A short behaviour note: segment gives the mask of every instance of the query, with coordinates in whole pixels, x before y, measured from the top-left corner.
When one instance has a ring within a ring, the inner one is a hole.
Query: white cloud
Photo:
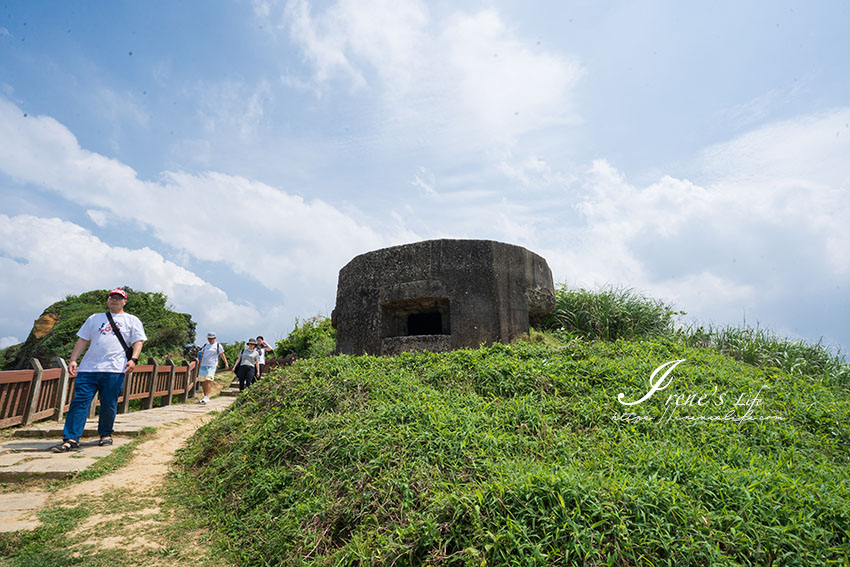
[[[808,80],[799,81],[795,79],[790,87],[772,89],[746,102],[734,105],[717,113],[717,118],[734,126],[748,126],[760,122],[777,109],[790,102],[807,90],[803,85],[809,82]]]
[[[240,177],[213,172],[195,175],[178,172],[165,172],[157,183],[139,180],[134,170],[117,161],[80,148],[75,138],[65,127],[49,117],[25,117],[15,105],[0,98],[0,140],[16,140],[0,145],[0,170],[22,181],[39,184],[80,205],[91,207],[89,215],[97,224],[112,219],[131,222],[151,231],[159,240],[200,260],[220,262],[241,274],[248,274],[269,289],[281,291],[296,285],[303,285],[332,296],[337,270],[355,254],[384,245],[389,241],[320,199],[309,201],[265,184]]]
[[[496,12],[484,11],[474,14],[455,13],[446,23],[436,44],[446,50],[440,53],[439,70],[435,69],[435,75],[443,75],[442,68],[446,69],[445,78],[457,88],[453,98],[460,102],[464,112],[472,113],[494,134],[520,135],[525,132],[566,122],[571,103],[567,96],[582,74],[581,65],[560,55],[533,48],[512,34]]]
[[[586,175],[586,195],[578,206],[586,225],[578,229],[569,228],[559,233],[565,247],[546,253],[556,272],[581,284],[606,283],[624,284],[672,301],[701,320],[738,324],[746,314],[749,322],[768,321],[784,329],[808,328],[808,338],[817,340],[819,333],[850,345],[845,328],[836,325],[834,314],[850,312],[846,291],[850,283],[850,222],[850,133],[843,135],[850,118],[850,109],[841,109],[828,114],[809,116],[757,129],[727,143],[706,149],[699,162],[707,177],[702,185],[668,176],[642,188],[629,183],[613,166],[602,160],[595,162]]]
[[[23,341],[13,336],[7,336],[3,337],[0,337],[0,350],[7,348],[7,347],[21,343]]]
[[[501,159],[498,166],[500,171],[505,174],[507,178],[519,182],[523,188],[540,188],[550,186],[558,186],[566,188],[579,179],[574,175],[567,175],[561,171],[553,170],[550,164],[544,159],[532,154],[522,158],[516,157],[509,151]]]
[[[78,225],[55,218],[48,219],[25,215],[10,217],[0,214],[0,269],[4,276],[0,281],[0,301],[4,327],[25,336],[30,329],[27,323],[38,317],[44,308],[68,295],[96,289],[110,289],[117,285],[129,285],[135,289],[164,292],[176,310],[191,313],[201,329],[227,322],[228,330],[246,336],[261,320],[260,314],[249,306],[234,304],[223,292],[182,267],[163,259],[161,255],[148,248],[134,249],[109,246]]]
[[[118,125],[125,122],[129,122],[145,128],[150,124],[150,115],[142,102],[138,100],[138,95],[132,92],[117,92],[111,89],[104,88],[97,93],[92,102],[99,110],[102,116],[107,117],[107,124]]]
[[[411,184],[423,190],[426,194],[435,195],[437,192],[435,188],[436,182],[434,174],[422,165],[417,170],[417,171]]]
[[[108,223],[108,217],[105,211],[94,209],[85,210],[87,215],[98,227],[105,227]]]
[[[284,26],[314,68],[317,87],[334,79],[348,80],[353,89],[368,88],[382,99],[383,108],[378,114],[387,118],[381,125],[392,130],[387,136],[393,140],[411,139],[411,132],[475,146],[510,144],[522,134],[573,120],[571,93],[584,71],[577,61],[559,53],[545,50],[515,35],[495,11],[485,10],[474,13],[456,12],[439,21],[432,21],[427,4],[414,0],[401,1],[375,0],[369,1],[339,0],[323,11],[312,13],[307,0],[295,0],[287,5]]]
[[[268,1],[264,0],[252,0],[252,5],[256,15],[262,18],[268,18],[271,11],[271,7]]]

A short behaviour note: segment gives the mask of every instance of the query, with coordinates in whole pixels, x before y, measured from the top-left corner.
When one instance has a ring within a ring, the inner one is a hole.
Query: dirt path
[[[159,429],[153,438],[137,446],[132,460],[117,471],[94,480],[74,484],[51,495],[46,504],[67,507],[84,506],[92,512],[83,523],[66,537],[73,542],[70,548],[84,554],[87,548],[92,548],[101,551],[115,549],[136,552],[153,552],[153,556],[166,555],[169,547],[168,538],[162,536],[174,521],[161,507],[163,501],[161,490],[177,449],[202,425],[213,418],[209,415],[199,415]],[[161,565],[196,565],[205,553],[199,541],[200,534],[188,534],[187,547],[181,548],[179,556],[156,562]]]
[[[194,414],[176,423],[159,427],[153,436],[137,446],[130,461],[115,471],[93,480],[72,483],[51,493],[36,486],[27,494],[42,501],[41,510],[66,510],[69,515],[82,512],[83,521],[75,522],[76,527],[61,537],[67,551],[78,558],[95,556],[111,565],[151,565],[175,567],[204,564],[221,565],[222,559],[207,557],[206,534],[201,531],[174,527],[182,518],[173,517],[174,511],[164,504],[163,486],[177,451],[196,430],[214,418],[215,414]],[[212,395],[216,395],[223,386],[214,382]]]

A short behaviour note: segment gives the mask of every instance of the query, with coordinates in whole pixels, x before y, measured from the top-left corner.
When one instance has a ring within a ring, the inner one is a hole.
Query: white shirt
[[[95,313],[88,318],[77,333],[78,337],[90,341],[89,346],[78,367],[78,371],[89,372],[102,372],[123,373],[127,360],[124,350],[118,338],[113,332],[105,313]],[[147,340],[142,323],[136,316],[126,313],[111,315],[130,349],[135,342]]]
[[[258,344],[255,348],[256,352],[257,350],[259,354],[259,363],[262,365],[266,364],[265,363],[266,350],[264,349],[267,347]]]
[[[209,342],[203,346],[199,354],[201,355],[201,367],[214,367],[218,365],[218,358],[220,354],[224,352],[223,347],[218,342],[210,343]]]

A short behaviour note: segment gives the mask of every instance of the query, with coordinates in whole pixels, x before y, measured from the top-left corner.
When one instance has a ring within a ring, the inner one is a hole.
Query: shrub
[[[325,357],[331,355],[336,347],[336,331],[332,326],[330,318],[319,315],[301,321],[297,318],[294,330],[286,338],[276,342],[276,352],[280,357],[294,352],[300,359]]]
[[[224,353],[229,365],[233,365],[236,361],[242,351],[244,350],[246,343],[245,341],[236,341],[238,342],[227,344],[223,342]]]

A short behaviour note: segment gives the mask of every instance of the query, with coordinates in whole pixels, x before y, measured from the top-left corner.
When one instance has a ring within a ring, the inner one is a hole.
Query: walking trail
[[[97,447],[96,436],[82,440],[83,451],[71,454],[51,454],[46,450],[61,439],[61,424],[43,425],[24,431],[17,431],[14,439],[0,445],[0,480],[7,482],[0,496],[0,533],[33,529],[40,525],[38,514],[40,510],[54,506],[74,508],[82,505],[91,512],[83,523],[66,536],[72,548],[106,550],[117,548],[144,552],[153,551],[164,557],[170,553],[156,536],[173,523],[169,513],[161,509],[164,482],[176,452],[194,432],[235,400],[230,396],[218,396],[202,406],[198,401],[118,415],[115,427],[115,444],[111,447]],[[59,490],[49,491],[44,488],[44,478],[67,476],[77,470],[86,468],[116,448],[131,442],[122,432],[132,435],[151,425],[157,428],[155,434],[135,448],[132,459],[119,469],[93,480],[71,483]],[[201,561],[204,547],[190,545],[180,551],[183,560]],[[51,435],[50,439],[18,440],[33,435]],[[186,549],[194,549],[199,556],[186,558]],[[96,421],[89,421],[85,434],[96,428]],[[218,394],[222,384],[214,383],[212,395]],[[157,564],[182,564],[159,560]],[[58,436],[53,434],[58,427]]]

